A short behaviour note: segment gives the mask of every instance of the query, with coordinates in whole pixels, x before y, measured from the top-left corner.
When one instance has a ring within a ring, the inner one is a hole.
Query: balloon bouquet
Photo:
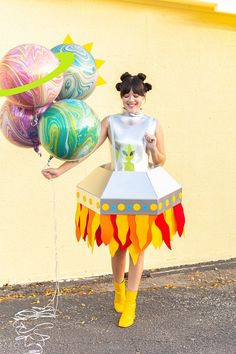
[[[63,160],[78,160],[92,151],[97,144],[100,134],[100,122],[96,114],[83,100],[93,92],[98,78],[95,61],[91,54],[83,47],[73,43],[59,45],[50,50],[40,45],[34,44],[23,44],[12,49],[0,60],[0,89],[7,90],[34,82],[47,75],[58,67],[59,61],[55,53],[73,53],[74,60],[71,66],[62,74],[30,90],[9,96],[0,111],[0,129],[8,141],[20,147],[31,147],[40,155],[39,148],[40,143],[48,151],[50,155]]]

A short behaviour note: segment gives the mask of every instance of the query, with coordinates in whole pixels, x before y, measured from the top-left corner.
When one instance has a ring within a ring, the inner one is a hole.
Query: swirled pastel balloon
[[[54,157],[64,160],[78,160],[91,152],[97,144],[100,134],[101,127],[100,122],[93,110],[83,101],[74,99],[65,99],[52,104],[42,116],[39,123],[39,139],[44,148]]]
[[[57,99],[59,100],[69,98],[74,98],[83,99],[89,96],[93,91],[96,85],[97,78],[98,76],[96,68],[96,64],[94,59],[90,53],[84,48],[76,44],[62,44],[58,45],[51,50],[54,52],[69,52],[73,53],[75,58],[73,64],[64,72],[64,76],[63,85],[60,93]]]
[[[22,107],[17,106],[13,104],[7,100],[3,105],[0,112],[0,128],[3,134],[8,141],[20,147],[33,147],[36,152],[38,152],[38,147],[40,143],[38,137],[38,132],[37,125],[39,120],[41,116],[49,106],[46,106],[32,110],[26,109]]]
[[[45,76],[50,73],[58,67],[59,61],[53,53],[48,49],[40,45],[34,44],[23,44],[12,49],[4,56],[0,62],[0,89],[9,89],[28,84]],[[63,81],[63,73],[49,81],[33,89],[19,94],[13,95],[8,98],[12,103],[26,108],[41,107],[51,103],[56,99],[61,89]]]

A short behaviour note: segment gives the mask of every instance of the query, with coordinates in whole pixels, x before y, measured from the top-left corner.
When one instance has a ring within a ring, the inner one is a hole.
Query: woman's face
[[[142,96],[135,93],[131,90],[129,93],[125,94],[122,98],[123,105],[126,110],[131,113],[136,113],[140,110],[143,103],[145,99],[145,96]]]

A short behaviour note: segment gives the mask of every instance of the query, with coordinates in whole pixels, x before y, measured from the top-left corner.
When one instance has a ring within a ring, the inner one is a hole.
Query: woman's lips
[[[137,106],[134,104],[129,104],[128,106],[129,108],[133,108]]]

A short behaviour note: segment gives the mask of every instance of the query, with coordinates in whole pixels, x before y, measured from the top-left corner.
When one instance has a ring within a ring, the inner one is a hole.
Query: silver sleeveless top
[[[142,112],[136,114],[125,112],[124,113],[108,116],[109,130],[111,138],[112,167],[116,171],[148,171],[148,156],[146,152],[146,141],[144,137],[145,133],[155,135],[157,120],[146,115]]]

